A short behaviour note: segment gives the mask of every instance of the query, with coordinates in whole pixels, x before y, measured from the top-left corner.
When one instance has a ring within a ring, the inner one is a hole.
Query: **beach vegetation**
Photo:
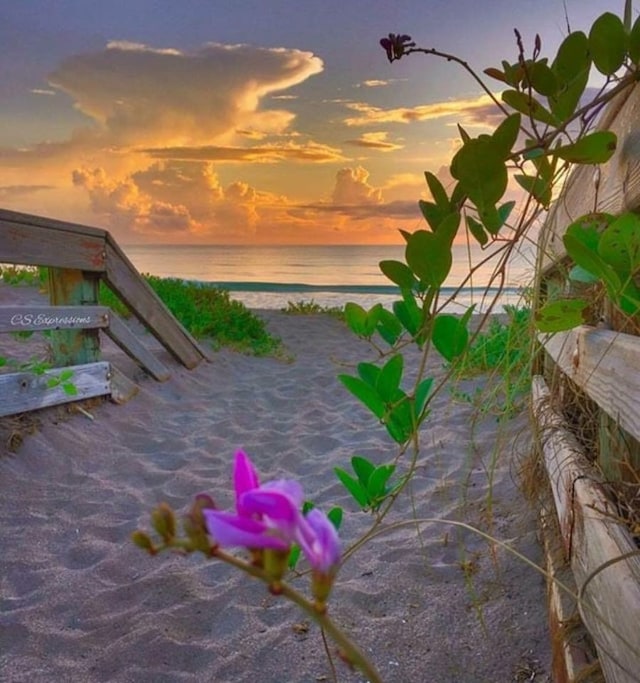
[[[278,355],[281,351],[281,342],[267,331],[264,321],[239,301],[232,299],[228,291],[208,283],[192,282],[174,278],[163,278],[146,274],[144,279],[176,318],[196,339],[209,341],[216,349],[227,347],[237,351],[246,352],[259,356]],[[99,300],[102,305],[108,306],[121,315],[128,317],[130,313],[125,305],[105,284],[101,283]]]
[[[310,315],[325,314],[340,319],[344,319],[344,311],[343,307],[335,307],[323,306],[311,299],[310,301],[300,300],[295,302],[289,301],[286,307],[281,309],[285,314],[294,315]]]

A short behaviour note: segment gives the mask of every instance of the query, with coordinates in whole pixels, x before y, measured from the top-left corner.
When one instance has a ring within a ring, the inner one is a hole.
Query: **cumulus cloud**
[[[379,204],[383,202],[381,190],[372,186],[368,183],[369,172],[361,166],[354,168],[344,168],[338,171],[336,175],[336,180],[332,196],[332,200],[334,204],[357,204],[362,205]]]
[[[259,101],[267,95],[287,89],[322,71],[323,61],[310,52],[281,48],[262,48],[245,45],[208,44],[191,54],[172,49],[159,49],[135,43],[112,42],[102,51],[67,58],[49,77],[50,84],[71,96],[77,108],[100,126],[100,133],[109,144],[124,145],[156,144],[189,145],[204,143],[231,133],[239,126],[269,132],[278,132],[290,125],[294,115],[285,111],[259,111]]]
[[[371,132],[362,134],[359,138],[347,140],[346,143],[354,146],[385,151],[391,151],[400,149],[404,146],[388,141],[388,132]]]
[[[455,100],[411,107],[404,107],[389,109],[385,109],[368,104],[359,102],[347,103],[346,107],[358,113],[358,116],[347,117],[343,122],[349,126],[359,126],[386,123],[407,123],[430,120],[451,116],[474,117],[478,120],[496,112],[496,108],[489,95],[482,95],[476,98],[463,100]]]

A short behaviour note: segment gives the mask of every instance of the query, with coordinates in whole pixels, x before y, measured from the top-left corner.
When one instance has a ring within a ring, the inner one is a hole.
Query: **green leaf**
[[[492,134],[493,141],[496,145],[497,149],[501,151],[504,160],[508,159],[515,144],[519,133],[521,122],[521,117],[519,113],[515,113],[505,118]]]
[[[361,508],[366,508],[368,503],[368,498],[365,490],[358,481],[354,479],[351,475],[344,470],[335,466],[334,471],[339,480],[356,501]]]
[[[415,393],[415,404],[416,414],[419,419],[423,411],[432,388],[434,380],[433,378],[424,378],[419,384]]]
[[[436,231],[439,225],[450,212],[450,209],[444,209],[436,205],[435,203],[424,200],[419,200],[418,203],[423,216],[434,233]]]
[[[544,96],[550,96],[555,94],[558,88],[558,81],[556,75],[548,65],[538,60],[532,64],[528,70],[529,78],[532,87],[540,94]]]
[[[397,318],[408,332],[413,336],[417,335],[422,325],[423,319],[423,315],[421,310],[417,304],[414,297],[410,295],[406,295],[404,299],[393,303],[393,310]]]
[[[462,127],[460,124],[457,124],[457,127],[464,145],[465,144],[472,138],[468,135],[468,134]]]
[[[374,470],[368,483],[367,492],[370,500],[373,501],[387,493],[387,489],[386,485],[395,470],[395,465],[381,465]]]
[[[556,148],[553,153],[557,156],[569,162],[587,164],[598,164],[603,163],[609,160],[616,150],[617,138],[614,132],[610,131],[597,131],[583,137],[574,143]]]
[[[432,173],[427,171],[425,174],[425,178],[432,196],[437,206],[449,213],[451,212],[450,202],[447,193],[439,179]]]
[[[516,204],[514,200],[503,203],[498,209],[499,217],[500,215],[501,226],[505,224],[509,217],[512,211]]]
[[[634,316],[640,312],[640,290],[633,281],[627,281],[616,299],[613,299],[617,304],[627,315]]]
[[[430,286],[437,288],[445,281],[452,267],[452,254],[451,247],[459,219],[459,214],[453,214],[442,223],[438,233],[432,233],[422,230],[417,231],[413,233],[407,245],[405,253],[406,262],[419,280]],[[451,225],[444,226],[445,222]]]
[[[338,506],[333,506],[327,514],[328,519],[330,520],[336,530],[340,529],[343,519],[343,509]]]
[[[390,346],[394,345],[402,334],[402,324],[394,314],[386,309],[383,308],[380,314],[377,330],[380,335]]]
[[[640,61],[640,16],[636,18],[629,35],[629,56],[632,62],[637,65]]]
[[[358,303],[348,302],[344,308],[344,312],[346,324],[350,328],[352,332],[358,336],[364,336],[364,333],[366,322],[367,313]]]
[[[357,365],[358,373],[361,379],[371,387],[375,389],[381,371],[379,367],[372,363],[362,362]]]
[[[588,41],[590,54],[594,64],[598,71],[607,76],[612,75],[623,65],[626,54],[626,43],[627,37],[623,22],[618,16],[610,12],[606,12],[596,19],[591,28]]]
[[[377,418],[382,419],[385,412],[385,407],[383,402],[372,387],[361,379],[347,375],[339,375],[338,378],[348,390],[366,406]]]
[[[503,101],[509,106],[517,111],[542,123],[553,126],[558,125],[558,119],[534,98],[520,91],[512,90],[505,90],[501,96]]]
[[[552,199],[552,193],[550,183],[542,178],[538,176],[515,175],[514,178],[519,185],[536,199],[543,207],[548,208]]]
[[[535,318],[537,328],[542,332],[557,332],[572,329],[580,325],[584,322],[583,312],[590,305],[587,301],[576,299],[568,299],[554,301],[547,304],[537,311]]]
[[[78,390],[75,384],[74,384],[70,382],[65,382],[62,384],[62,388],[64,392],[64,393],[70,396],[74,396],[78,395]]]
[[[602,259],[600,255],[590,247],[586,246],[585,242],[574,233],[567,232],[563,237],[563,241],[568,254],[572,258],[575,263],[602,280],[607,288],[610,297],[614,298],[620,290],[622,285],[619,277],[614,269]]]
[[[412,289],[416,283],[416,280],[410,268],[404,262],[393,260],[384,260],[379,263],[380,271],[392,282],[396,284],[402,289]]]
[[[482,136],[468,141],[453,157],[450,169],[453,177],[457,179],[463,190],[478,208],[495,205],[503,196],[507,186],[508,176],[502,146],[489,136]]]
[[[632,277],[640,267],[640,217],[633,213],[628,212],[615,219],[603,232],[598,243],[598,254],[624,279]]]
[[[489,238],[485,230],[483,225],[472,216],[466,214],[466,220],[467,226],[469,231],[476,240],[481,246],[485,246],[488,242]]]
[[[400,444],[406,443],[413,433],[413,413],[410,401],[406,395],[401,394],[402,398],[388,413],[384,422],[388,432],[395,441]]]
[[[375,465],[365,458],[357,455],[351,458],[351,465],[360,482],[364,489],[366,489],[370,478],[375,469]]]
[[[563,41],[553,62],[551,68],[558,80],[559,86],[556,94],[548,98],[551,110],[560,122],[570,118],[573,114],[587,85],[591,62],[588,37],[583,33],[578,31],[569,34]]]
[[[74,371],[69,369],[65,369],[60,372],[59,377],[60,381],[67,381],[73,377]]]
[[[402,354],[396,354],[389,359],[382,368],[378,376],[375,388],[378,394],[383,401],[389,402],[393,401],[396,394],[400,386],[404,366],[404,362]]]
[[[505,83],[507,82],[505,74],[496,68],[492,67],[487,68],[482,71],[488,76],[495,79]]]
[[[588,249],[594,252],[597,251],[601,233],[616,219],[613,215],[606,213],[591,213],[582,216],[569,225],[564,233],[573,237],[582,243]]]
[[[586,284],[593,284],[599,281],[597,277],[585,269],[581,266],[576,265],[569,271],[568,278],[570,281]]]
[[[432,332],[432,340],[435,347],[438,351],[446,360],[450,362],[463,353],[467,349],[468,343],[468,332],[465,325],[458,316],[447,314],[440,314],[435,317]]]
[[[288,560],[288,565],[289,569],[294,570],[300,558],[301,552],[301,548],[297,545],[293,545],[290,552]]]

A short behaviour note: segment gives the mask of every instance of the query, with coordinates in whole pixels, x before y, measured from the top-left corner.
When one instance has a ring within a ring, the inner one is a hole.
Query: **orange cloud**
[[[495,105],[488,95],[482,95],[476,98],[463,100],[455,100],[411,107],[405,107],[389,109],[385,109],[364,103],[346,103],[347,108],[356,111],[360,115],[344,119],[344,123],[349,126],[359,126],[384,123],[406,123],[430,120],[451,116],[474,117],[479,120],[495,112]]]
[[[286,160],[293,161],[318,162],[329,162],[344,161],[345,157],[336,148],[311,142],[304,145],[298,145],[291,143],[284,145],[272,145],[246,148],[217,146],[181,147],[143,148],[138,151],[157,159],[191,160],[235,162],[251,162],[274,163]]]
[[[347,140],[346,143],[355,146],[384,151],[390,151],[402,149],[404,145],[398,145],[398,144],[387,141],[388,133],[386,132],[372,132],[368,133],[365,133],[356,139]]]

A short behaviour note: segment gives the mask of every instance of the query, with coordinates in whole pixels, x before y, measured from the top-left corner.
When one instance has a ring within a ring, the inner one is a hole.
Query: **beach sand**
[[[149,510],[164,500],[182,513],[197,492],[211,492],[220,507],[232,507],[231,468],[235,449],[245,448],[266,480],[293,476],[301,481],[309,498],[325,509],[341,504],[346,513],[340,536],[347,547],[371,525],[371,515],[360,512],[334,476],[333,466],[345,466],[355,453],[379,463],[390,462],[397,452],[387,434],[335,378],[341,372],[353,372],[354,364],[374,357],[367,344],[355,338],[342,323],[328,316],[290,316],[274,311],[260,311],[272,333],[281,337],[292,359],[256,358],[223,350],[191,372],[177,365],[149,334],[143,339],[173,371],[165,384],[149,379],[106,339],[104,355],[140,384],[140,393],[123,406],[105,402],[89,409],[94,419],[68,409],[48,409],[37,416],[38,426],[15,451],[0,458],[0,680],[10,683],[69,682],[171,683],[181,681],[229,683],[310,683],[333,680],[319,629],[294,606],[266,592],[264,585],[202,555],[149,557],[128,540],[135,528],[149,528]],[[506,683],[512,681],[549,681],[550,655],[544,577],[525,563],[473,533],[442,522],[406,525],[374,537],[341,566],[330,604],[330,613],[370,657],[386,683]],[[420,462],[408,492],[400,498],[385,524],[424,518],[467,522],[495,535],[538,564],[541,560],[534,514],[515,485],[515,471],[531,445],[526,414],[499,423],[493,415],[479,416],[470,405],[454,401],[447,387],[434,401],[432,414],[423,428]],[[337,680],[352,683],[366,680],[336,659]],[[433,356],[430,370],[441,377],[442,362]],[[308,578],[293,579],[293,586],[306,591]],[[3,287],[0,304],[17,295]],[[3,339],[14,354],[21,343]],[[466,391],[482,384],[482,379],[467,383]]]

